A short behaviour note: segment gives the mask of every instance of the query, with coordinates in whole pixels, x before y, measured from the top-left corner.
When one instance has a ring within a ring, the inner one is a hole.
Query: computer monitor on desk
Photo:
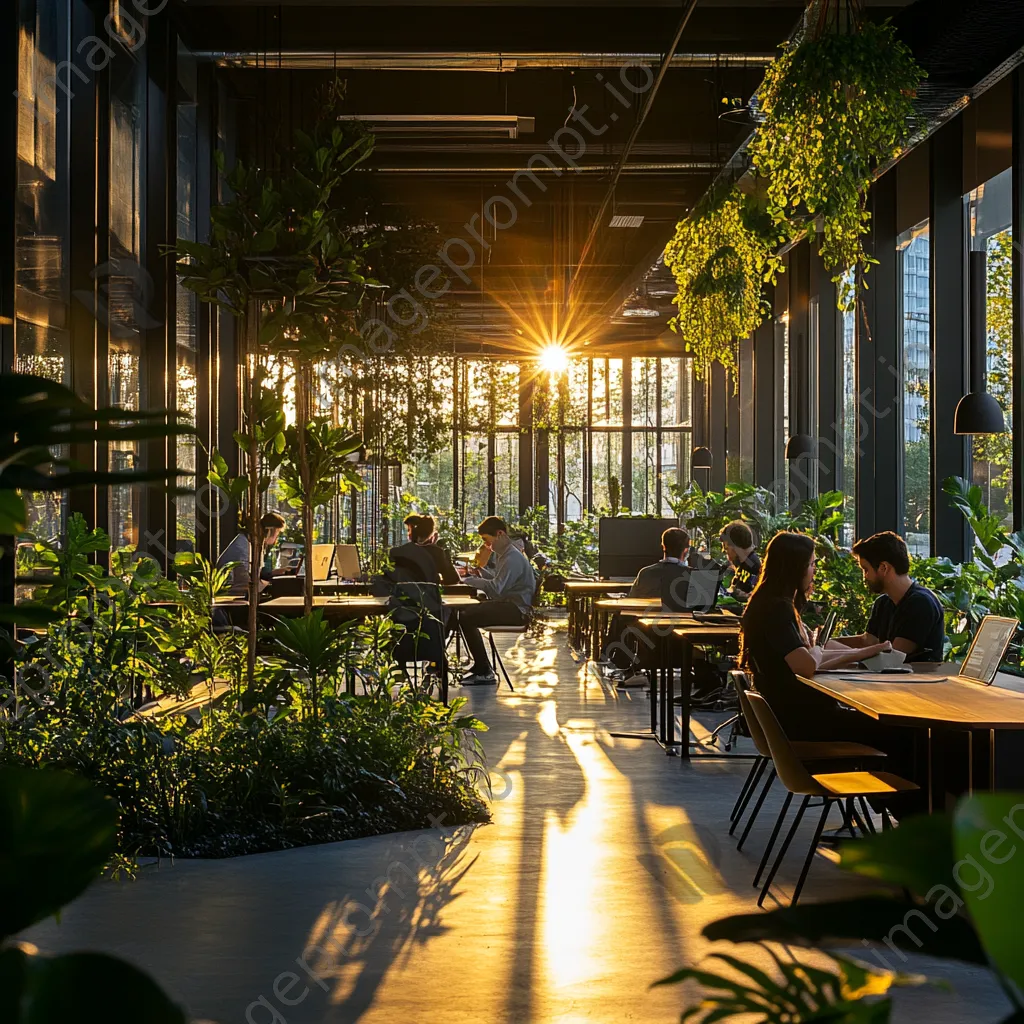
[[[602,579],[635,578],[640,569],[662,559],[661,536],[665,530],[678,527],[678,519],[647,519],[636,517],[602,517],[599,522],[599,574]]]

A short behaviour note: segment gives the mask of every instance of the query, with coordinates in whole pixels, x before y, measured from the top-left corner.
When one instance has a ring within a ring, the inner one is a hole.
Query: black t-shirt
[[[450,556],[446,549],[434,544],[422,545],[422,550],[433,560],[442,583],[446,585],[460,584],[461,579],[451,560]]]
[[[837,709],[836,701],[798,680],[785,659],[789,653],[805,646],[793,604],[781,598],[755,599],[756,607],[747,606],[741,625],[745,666],[752,674],[756,689],[764,696],[790,739],[810,739],[819,738],[814,725],[823,716],[833,716]]]
[[[735,592],[750,596],[757,583],[760,575],[762,563],[760,558],[756,551],[752,551],[740,565],[736,567],[732,578],[731,589]]]
[[[907,657],[907,661],[922,661],[939,662],[943,661],[944,637],[944,622],[942,606],[934,593],[914,581],[897,605],[885,594],[879,596],[874,603],[866,631],[881,641],[892,641],[898,638],[903,638],[916,644],[916,650]]]

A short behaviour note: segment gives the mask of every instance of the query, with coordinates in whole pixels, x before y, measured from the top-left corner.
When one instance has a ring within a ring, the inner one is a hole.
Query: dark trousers
[[[473,658],[472,672],[490,672],[490,663],[486,646],[479,627],[504,625],[515,626],[524,625],[524,613],[513,602],[502,600],[483,601],[476,607],[463,608],[459,610],[459,622],[469,650]]]

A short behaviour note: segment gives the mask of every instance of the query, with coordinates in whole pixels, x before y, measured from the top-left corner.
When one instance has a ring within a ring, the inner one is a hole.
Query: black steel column
[[[967,476],[969,464],[967,439],[953,433],[954,409],[968,387],[965,335],[964,282],[965,247],[962,181],[963,169],[963,131],[961,118],[957,117],[934,134],[930,141],[931,316],[933,345],[931,378],[932,478],[932,507],[935,554],[963,562],[968,555],[967,528],[963,515],[952,507],[942,489],[944,480],[951,476]]]
[[[527,364],[520,362],[519,373],[519,417],[518,502],[520,514],[524,513],[533,505],[534,479],[533,444],[533,422],[535,379]]]
[[[813,385],[810,379],[809,328],[810,272],[810,245],[804,240],[791,251],[789,263],[789,352],[790,436],[811,433],[811,403],[813,399]],[[809,497],[811,492],[810,460],[804,458],[790,463],[790,494],[798,504]]]
[[[631,358],[627,355],[622,358],[622,443],[620,483],[621,489],[621,505],[626,508],[632,508],[633,503],[632,488],[632,373]]]
[[[726,420],[729,404],[727,375],[723,366],[716,361],[712,365],[710,374],[705,383],[710,399],[708,411],[708,439],[713,458],[713,463],[710,477],[712,490],[723,491],[727,480],[727,433]]]
[[[873,245],[872,254],[880,263],[869,272],[870,287],[873,298],[872,341],[866,347],[868,358],[873,358],[874,384],[870,403],[864,406],[864,415],[871,415],[874,440],[874,466],[873,473],[875,497],[873,530],[900,530],[903,517],[899,502],[902,456],[903,381],[899,370],[901,342],[899,318],[897,231],[897,174],[891,170],[874,185]]]

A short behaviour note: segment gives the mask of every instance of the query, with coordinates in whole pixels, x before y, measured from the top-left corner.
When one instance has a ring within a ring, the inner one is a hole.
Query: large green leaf
[[[79,894],[96,878],[114,850],[117,818],[116,805],[85,780],[64,772],[9,767],[0,769],[0,937],[9,936],[54,913]]]
[[[12,946],[0,952],[0,1019],[6,1024],[67,1024],[72,1021],[101,1021],[105,1024],[185,1024],[187,1017],[148,975],[126,962],[101,953],[78,953],[53,958],[30,954]]]
[[[1019,986],[1024,987],[1024,960],[1020,953],[1020,929],[1024,914],[1024,831],[1024,795],[1009,793],[985,793],[962,799],[957,805],[953,823],[956,860],[954,876],[984,945],[994,964]]]
[[[902,822],[899,828],[878,833],[861,842],[845,844],[842,849],[840,863],[843,868],[863,876],[907,888],[920,896],[926,896],[935,885],[950,885],[954,853],[951,817],[945,813],[912,817]]]
[[[711,941],[752,942],[772,941],[808,947],[845,946],[861,942],[878,943],[915,953],[985,965],[989,962],[979,939],[970,923],[963,916],[938,917],[928,905],[879,896],[869,896],[849,900],[800,904],[763,913],[735,915],[712,922],[701,933]],[[948,900],[939,909],[952,908],[954,901]]]

